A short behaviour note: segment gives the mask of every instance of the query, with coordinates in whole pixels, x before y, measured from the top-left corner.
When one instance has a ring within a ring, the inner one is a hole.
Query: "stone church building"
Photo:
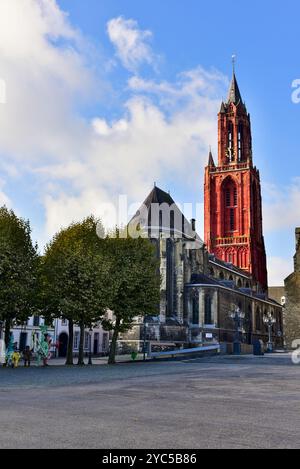
[[[254,340],[261,339],[266,343],[268,339],[267,329],[263,321],[264,316],[271,314],[276,320],[272,332],[272,340],[277,348],[283,345],[283,322],[281,305],[268,297],[267,270],[262,221],[262,204],[259,172],[253,163],[250,116],[242,99],[234,72],[228,98],[221,106],[218,118],[218,164],[216,165],[210,151],[205,174],[204,190],[205,220],[205,243],[201,240],[195,230],[195,220],[187,220],[170,195],[157,187],[153,189],[129,224],[130,233],[138,232],[149,238],[155,246],[156,254],[160,262],[161,286],[161,298],[158,318],[146,318],[143,325],[139,320],[131,332],[121,337],[121,342],[131,345],[141,343],[146,340],[154,345],[197,346],[204,344],[219,343],[225,346],[232,344],[236,333],[235,326],[230,314],[238,309],[244,313],[241,335],[245,350],[250,351]]]
[[[294,272],[289,276],[285,280],[285,293],[286,297],[285,320],[285,333],[287,345],[290,349],[294,340],[300,340],[300,228],[296,228],[295,234],[296,240],[296,252],[294,258]]]

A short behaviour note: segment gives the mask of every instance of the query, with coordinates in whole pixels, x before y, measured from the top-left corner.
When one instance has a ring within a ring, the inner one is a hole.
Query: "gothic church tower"
[[[218,118],[218,162],[217,166],[210,151],[208,165],[205,170],[205,192],[204,196],[205,208],[205,242],[209,252],[214,254],[219,259],[232,264],[252,274],[253,278],[260,283],[263,290],[267,290],[267,276],[266,257],[263,234],[262,221],[262,207],[260,177],[259,172],[253,165],[252,156],[252,142],[250,117],[241,96],[234,71],[227,101],[222,103]]]

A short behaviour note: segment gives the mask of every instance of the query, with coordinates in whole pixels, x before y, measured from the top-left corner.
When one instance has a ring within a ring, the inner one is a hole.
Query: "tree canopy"
[[[91,216],[81,222],[72,224],[67,228],[60,231],[47,246],[42,262],[41,279],[45,315],[49,317],[61,317],[69,320],[69,341],[67,363],[72,365],[73,333],[73,325],[78,324],[81,328],[78,364],[83,364],[83,344],[85,327],[92,327],[96,322],[100,321],[105,312],[110,299],[110,286],[108,282],[109,260],[105,253],[105,241],[97,236],[96,229],[100,222]]]
[[[36,306],[36,301],[37,271],[39,259],[37,251],[37,246],[32,244],[30,222],[20,218],[11,210],[9,210],[5,207],[0,207],[0,319],[5,322],[5,342],[8,344],[10,332],[13,323],[22,324],[32,315]]]
[[[110,277],[112,280],[112,295],[109,304],[109,308],[113,313],[113,319],[109,319],[105,318],[102,322],[104,329],[113,331],[112,341],[110,349],[109,362],[111,364],[115,363],[116,347],[119,333],[126,332],[131,328],[136,317],[141,316],[153,316],[159,314],[160,290],[160,283],[159,266],[158,261],[155,255],[155,248],[148,239],[140,238],[121,237],[117,235],[107,239],[107,252],[111,259],[110,270]]]

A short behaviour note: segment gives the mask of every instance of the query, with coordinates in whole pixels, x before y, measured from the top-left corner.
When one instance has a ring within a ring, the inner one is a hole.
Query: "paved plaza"
[[[45,369],[33,367],[29,369],[0,369],[0,448],[145,448],[162,449],[199,448],[299,448],[300,408],[300,366],[293,365],[288,353],[261,357],[216,357],[170,362],[121,364],[111,367],[106,365],[80,368],[70,368],[53,365]]]

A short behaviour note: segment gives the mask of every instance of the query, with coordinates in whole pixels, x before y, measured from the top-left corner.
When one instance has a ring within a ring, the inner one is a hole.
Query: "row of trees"
[[[131,329],[135,316],[156,315],[160,296],[160,279],[158,273],[158,266],[153,247],[149,240],[142,238],[121,237],[118,231],[111,236],[104,236],[104,229],[99,221],[93,215],[58,232],[46,247],[43,256],[39,255],[37,246],[32,243],[30,223],[18,217],[14,213],[3,206],[0,210],[0,319],[5,325],[5,340],[7,345],[13,324],[22,324],[33,314],[41,314],[49,324],[57,317],[68,320],[69,328],[69,338],[66,364],[73,365],[73,329],[75,324],[80,326],[80,338],[78,364],[83,365],[84,330],[100,322],[105,330],[113,331],[109,355],[109,363],[114,364],[118,335]],[[113,311],[113,320],[107,318],[107,310]],[[97,236],[102,229],[103,237]]]

